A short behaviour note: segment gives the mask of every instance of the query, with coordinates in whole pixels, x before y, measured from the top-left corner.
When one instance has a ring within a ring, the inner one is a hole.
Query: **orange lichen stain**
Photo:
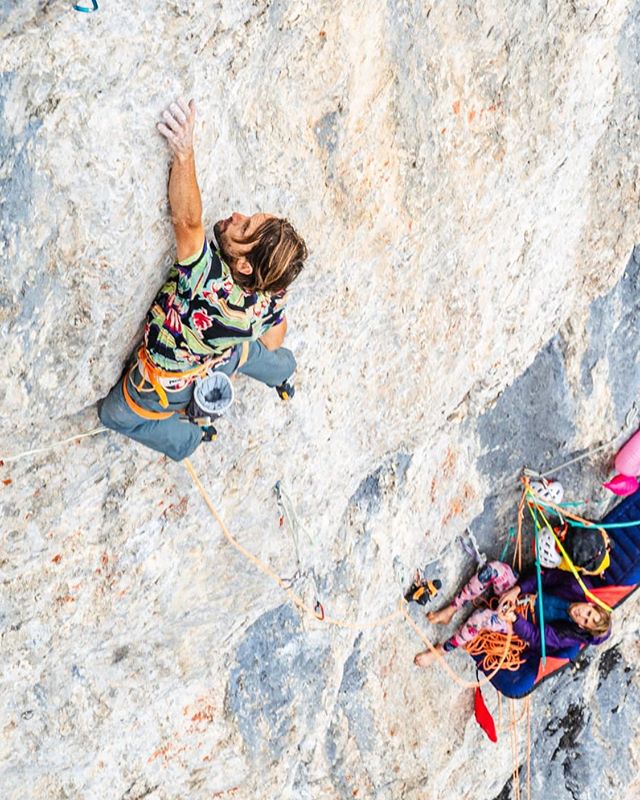
[[[153,754],[148,758],[148,763],[151,763],[158,758],[166,759],[173,746],[171,742],[168,743],[155,750]]]
[[[467,116],[467,120],[470,124],[472,122],[476,115],[476,111],[472,110],[468,112]]]
[[[103,553],[100,560],[103,567],[107,568],[109,560],[107,553]]]
[[[7,486],[11,484],[12,483],[12,479],[8,478],[9,479],[3,479],[2,483],[3,483],[4,486]]]
[[[51,559],[52,563],[58,563],[61,561],[62,557],[60,554],[57,554]]]
[[[321,38],[325,38],[326,36],[326,32],[323,30],[322,29],[319,33],[319,37]]]
[[[448,479],[453,473],[457,461],[457,457],[454,451],[450,448],[448,448],[443,465],[442,470],[443,476]]]
[[[444,525],[455,517],[459,516],[469,500],[476,496],[473,488],[470,484],[466,483],[463,487],[462,491],[450,502],[448,512],[441,518],[441,524]]]
[[[353,797],[357,797],[359,793],[359,789],[357,788],[356,788],[352,790],[352,795]]]
[[[441,128],[440,132],[443,136],[444,132],[445,134],[447,129],[446,127],[442,127],[444,128]]]
[[[430,498],[432,502],[435,502],[436,498],[436,493],[437,483],[435,478],[433,478],[431,482],[430,491]],[[428,532],[425,532],[425,535],[428,535]]]
[[[459,100],[456,100],[452,105],[452,110],[455,115],[459,114],[461,104]]]
[[[174,520],[182,517],[186,514],[189,500],[188,496],[184,496],[178,503],[174,504],[172,503],[165,508],[161,516],[165,516]]]
[[[69,594],[65,594],[67,595],[57,597],[56,600],[59,603],[64,603],[75,602],[75,598]]]
[[[206,705],[203,709],[199,711],[190,718],[194,722],[202,722],[200,721],[212,722],[215,716],[215,708],[211,705]]]
[[[217,798],[232,797],[236,795],[241,787],[236,786],[226,790],[223,790],[212,795],[212,800]]]

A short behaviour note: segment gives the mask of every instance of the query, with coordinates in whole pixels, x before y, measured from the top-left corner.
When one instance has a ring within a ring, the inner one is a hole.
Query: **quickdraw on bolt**
[[[79,12],[87,13],[91,13],[98,10],[99,8],[97,0],[91,0],[92,4],[91,8],[77,4],[73,4],[73,9]]]
[[[323,605],[317,600],[314,607],[314,612],[317,618],[322,622],[325,618],[325,613]]]

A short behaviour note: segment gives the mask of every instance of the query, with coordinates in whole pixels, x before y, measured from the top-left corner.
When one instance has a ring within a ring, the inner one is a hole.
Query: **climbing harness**
[[[129,409],[135,413],[139,417],[152,421],[162,420],[171,418],[175,412],[159,412],[146,409],[135,402],[131,396],[127,383],[131,380],[133,384],[132,373],[136,366],[132,366],[127,372],[122,382],[122,390],[124,399]]]
[[[162,369],[155,365],[145,347],[141,346],[138,350],[136,362],[128,369],[122,382],[123,397],[130,410],[140,417],[152,421],[158,421],[171,418],[176,412],[170,411],[155,411],[144,408],[132,398],[128,385],[129,381],[139,391],[143,391],[146,384],[150,385],[156,393],[161,407],[168,408],[167,392],[179,391],[194,383],[196,384],[192,398],[186,410],[180,418],[199,425],[210,425],[212,420],[224,413],[233,400],[233,387],[227,376],[223,373],[213,371],[214,367],[226,359],[226,355],[208,359],[195,367],[181,372],[173,372]],[[247,361],[249,343],[243,342],[237,369]],[[141,378],[139,383],[135,382],[133,377],[136,367]]]
[[[171,371],[165,370],[155,365],[144,345],[137,350],[137,364],[138,370],[143,379],[152,386],[158,396],[161,407],[167,408],[169,403],[167,397],[166,390],[174,390],[184,388],[192,383],[198,378],[203,378],[212,367],[223,360],[222,356],[206,360],[193,368],[183,371]],[[128,372],[130,378],[133,369]],[[136,388],[141,388],[141,384]]]

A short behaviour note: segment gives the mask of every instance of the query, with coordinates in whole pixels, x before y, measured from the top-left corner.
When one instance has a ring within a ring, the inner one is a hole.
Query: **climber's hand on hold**
[[[170,148],[177,159],[182,161],[193,155],[193,134],[196,112],[195,103],[193,99],[187,104],[183,98],[179,98],[162,113],[163,122],[157,124],[158,131],[166,138]]]

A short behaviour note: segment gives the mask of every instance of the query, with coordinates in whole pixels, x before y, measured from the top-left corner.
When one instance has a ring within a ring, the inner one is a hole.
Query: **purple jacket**
[[[596,637],[569,620],[566,624],[555,622],[544,625],[545,642],[546,650],[550,652],[585,644],[600,644],[610,636],[610,632]],[[546,593],[562,599],[577,602],[585,602],[584,593],[574,576],[570,573],[559,569],[548,569],[542,571],[543,600]],[[539,626],[519,616],[513,624],[513,633],[527,642],[532,650],[541,650]],[[522,594],[538,594],[537,575],[534,573],[518,581]],[[586,575],[583,580],[588,589],[592,589],[593,585]]]

